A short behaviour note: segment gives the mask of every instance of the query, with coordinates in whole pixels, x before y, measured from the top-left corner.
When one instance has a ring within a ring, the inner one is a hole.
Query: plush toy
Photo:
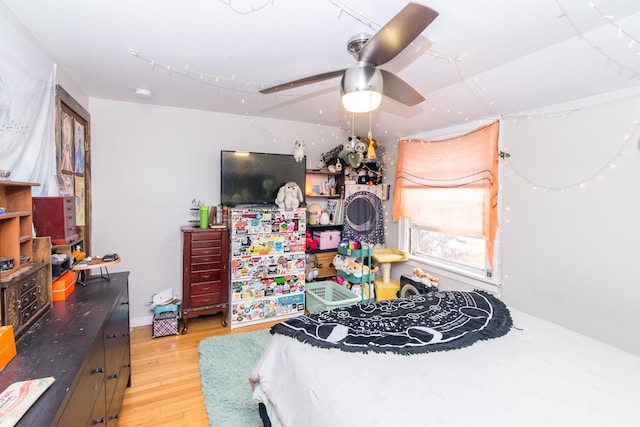
[[[301,163],[304,158],[306,145],[305,145],[304,141],[296,140],[294,143],[293,151],[293,155],[294,159],[297,163]]]
[[[288,182],[279,189],[275,202],[281,209],[294,209],[300,206],[304,198],[301,190],[297,183],[293,182]]]
[[[308,231],[306,231],[306,249],[307,253],[309,251],[316,250],[318,249],[319,241],[316,239],[312,239],[312,234]]]
[[[312,281],[318,278],[318,274],[319,274],[318,270],[316,266],[316,258],[314,254],[308,253],[306,254],[305,275],[306,281]]]
[[[367,150],[367,144],[366,142],[359,139],[358,139],[354,146],[354,151],[357,153],[361,153],[359,154],[364,155]]]
[[[439,279],[433,276],[432,276],[425,272],[420,268],[414,268],[413,271],[413,275],[416,280],[421,282],[435,286],[437,286],[437,281],[438,283]]]
[[[363,159],[363,154],[355,151],[352,149],[351,145],[347,144],[343,148],[338,155],[339,159],[340,159],[348,166],[354,169],[360,166]]]
[[[316,166],[321,169],[328,168],[334,168],[336,163],[338,159],[338,155],[343,148],[343,145],[338,145],[329,151],[321,154],[321,159]]]
[[[355,261],[355,258],[340,254],[338,254],[334,256],[333,263],[333,264],[336,269],[336,270],[345,271],[346,267],[351,261]]]
[[[348,274],[352,275],[356,278],[361,278],[363,274],[366,275],[377,272],[377,267],[371,269],[367,266],[352,259],[345,267],[343,271],[344,271]]]

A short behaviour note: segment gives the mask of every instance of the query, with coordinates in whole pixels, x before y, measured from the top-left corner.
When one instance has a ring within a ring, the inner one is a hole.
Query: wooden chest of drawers
[[[16,340],[24,334],[29,327],[51,307],[51,302],[48,291],[46,263],[32,263],[13,274],[4,278],[0,282],[0,287],[2,295],[2,325],[13,325]]]
[[[222,227],[218,228],[202,229],[186,226],[181,228],[183,239],[183,273],[182,304],[183,334],[187,333],[188,317],[223,312],[222,324],[226,327],[226,321],[228,305],[228,269],[229,245],[228,230]]]
[[[63,245],[79,238],[76,225],[76,209],[74,196],[42,196],[42,197],[32,197],[33,209],[33,221],[37,236],[51,236],[52,244],[57,245]]]

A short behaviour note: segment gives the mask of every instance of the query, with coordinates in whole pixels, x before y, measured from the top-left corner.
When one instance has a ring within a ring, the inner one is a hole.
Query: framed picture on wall
[[[58,176],[60,194],[64,196],[71,196],[75,195],[74,188],[74,175],[62,174]]]
[[[63,112],[62,117],[61,146],[58,158],[59,164],[59,169],[63,174],[74,174],[73,154],[74,146],[73,140],[74,124],[74,119],[69,115]]]
[[[85,215],[85,184],[84,177],[76,175],[75,178],[75,185],[76,207],[76,226],[86,226]]]
[[[78,175],[84,175],[85,169],[84,142],[84,128],[83,124],[78,121],[74,119],[74,139],[75,161],[75,173]]]

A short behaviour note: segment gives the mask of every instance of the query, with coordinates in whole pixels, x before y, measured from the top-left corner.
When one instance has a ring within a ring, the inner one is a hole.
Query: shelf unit
[[[361,249],[351,249],[342,245],[338,247],[338,253],[344,255],[355,258],[361,264],[361,278],[338,269],[338,275],[351,284],[359,284],[361,287],[361,302],[365,303],[372,302],[375,300],[373,289],[374,289],[375,272],[371,272],[371,258],[373,254],[373,247],[364,247]],[[365,284],[369,288],[365,292]],[[366,268],[367,273],[364,272]]]
[[[13,258],[14,268],[0,272],[0,279],[9,276],[32,262],[33,254],[32,196],[32,187],[41,185],[36,183],[5,180],[0,180],[0,207],[5,208],[5,213],[0,216],[0,257]],[[20,254],[29,257],[21,260]]]
[[[79,239],[72,241],[67,244],[55,244],[51,246],[51,254],[63,254],[67,256],[67,260],[61,264],[59,264],[59,268],[53,268],[52,277],[54,281],[68,271],[71,271],[75,261],[72,256],[75,247],[79,246],[82,251],[83,240],[84,239],[80,238]]]
[[[306,172],[305,193],[305,197],[332,198],[341,198],[342,196],[344,183],[344,175],[340,172],[332,172],[327,169],[307,169]]]
[[[289,210],[266,207],[248,207],[230,209],[231,249],[231,277],[230,281],[231,309],[231,329],[252,324],[288,318],[304,314],[305,307],[305,245],[306,213],[304,208]]]
[[[324,204],[323,209],[327,209],[328,200],[342,200],[344,193],[344,176],[342,172],[332,172],[327,169],[307,169],[306,174],[305,193],[305,197],[309,198],[313,198],[312,203]],[[324,280],[328,278],[337,276],[337,272],[333,264],[333,260],[337,253],[337,249],[319,249],[308,251],[315,255],[316,267],[318,271],[318,276],[316,280]],[[343,221],[339,220],[335,223],[322,225],[320,224],[311,224],[309,219],[307,223],[308,231],[313,235],[314,231],[338,230],[342,233]],[[307,199],[307,207],[311,204]]]

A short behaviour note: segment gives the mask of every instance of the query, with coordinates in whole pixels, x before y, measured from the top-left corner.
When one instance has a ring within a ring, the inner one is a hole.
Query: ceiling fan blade
[[[384,64],[396,56],[423,32],[425,28],[435,20],[439,13],[425,6],[414,3],[409,3],[395,16],[364,44],[359,53],[359,61],[363,61],[376,66]]]
[[[269,94],[303,86],[311,84],[317,82],[337,77],[341,77],[345,71],[344,69],[338,70],[315,75],[296,80],[290,82],[284,83],[260,90],[259,92],[263,94]]]
[[[383,94],[395,100],[408,106],[413,106],[422,102],[426,99],[412,87],[396,75],[385,70],[380,69],[383,77]]]

